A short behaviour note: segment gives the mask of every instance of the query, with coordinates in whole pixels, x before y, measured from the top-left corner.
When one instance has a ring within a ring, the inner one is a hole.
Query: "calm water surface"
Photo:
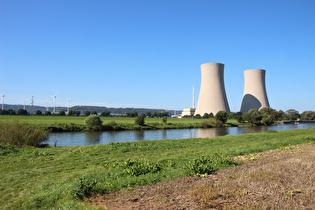
[[[72,146],[77,145],[81,146],[85,145],[104,144],[115,142],[124,142],[137,141],[150,140],[173,139],[200,138],[214,137],[228,135],[235,135],[251,133],[255,133],[264,132],[269,130],[273,130],[277,131],[295,129],[302,129],[306,128],[315,127],[315,123],[302,123],[298,125],[292,124],[285,124],[270,126],[246,127],[237,127],[219,128],[197,129],[183,129],[161,130],[130,131],[117,131],[95,132],[86,132],[64,133],[52,133],[47,143],[51,145],[64,146]]]

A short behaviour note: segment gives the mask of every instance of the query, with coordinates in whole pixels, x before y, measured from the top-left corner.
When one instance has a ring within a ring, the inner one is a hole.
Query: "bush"
[[[249,123],[254,124],[260,124],[260,123],[262,119],[262,117],[257,109],[251,109],[247,114],[246,118],[248,119],[246,119]]]
[[[102,128],[102,123],[103,123],[99,116],[95,115],[91,115],[87,117],[84,122],[85,122],[85,123],[88,128],[88,129],[96,131],[97,130],[101,130]]]
[[[97,181],[91,177],[83,177],[85,178],[80,178],[76,184],[73,190],[72,189],[72,194],[76,199],[80,199],[81,200],[86,197],[89,197],[93,191],[93,189],[97,183]]]
[[[264,117],[262,120],[262,123],[266,125],[271,125],[275,122],[272,116],[266,116],[268,117]]]
[[[228,114],[229,115],[227,112],[223,111],[219,111],[215,116],[215,120],[216,119],[222,123],[226,123],[228,118]]]
[[[36,115],[42,115],[42,111],[41,110],[37,110],[36,113]]]
[[[167,124],[167,117],[165,115],[163,118],[163,123],[166,124]]]
[[[49,135],[48,136],[48,131],[42,127],[37,127],[24,123],[20,123],[17,121],[13,121],[15,122],[5,123],[0,123],[0,142],[10,144],[19,147],[26,145],[31,146],[38,146],[42,143],[48,139]]]
[[[111,121],[106,125],[112,129],[116,130],[120,129],[120,125],[114,121]]]
[[[144,115],[138,115],[135,120],[135,124],[138,125],[142,126],[145,125],[145,119]]]

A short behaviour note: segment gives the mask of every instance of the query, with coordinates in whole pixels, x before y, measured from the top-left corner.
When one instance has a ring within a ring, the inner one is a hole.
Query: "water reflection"
[[[85,145],[88,145],[99,144],[101,140],[101,136],[103,132],[86,132],[84,133],[85,135],[85,139],[84,137]]]
[[[97,132],[90,132],[68,133],[52,133],[47,143],[51,145],[63,146],[86,145],[101,144],[105,144],[115,142],[122,142],[150,140],[173,139],[201,138],[210,138],[219,136],[230,135],[235,135],[253,133],[264,132],[270,130],[274,130],[278,131],[294,129],[302,129],[306,128],[315,127],[315,123],[307,123],[298,125],[292,124],[281,125],[267,126],[245,127],[212,128],[206,129],[185,129],[163,130],[155,130],[133,131],[119,131]]]
[[[144,131],[137,131],[139,132],[135,132],[135,140],[144,140],[145,139],[144,136]]]
[[[196,135],[196,137],[201,138],[209,138],[213,137],[222,136],[229,134],[227,128],[213,128],[209,129],[198,129]]]

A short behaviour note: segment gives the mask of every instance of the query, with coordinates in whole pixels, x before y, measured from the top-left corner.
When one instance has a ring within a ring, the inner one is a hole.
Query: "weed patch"
[[[201,174],[211,174],[220,169],[232,166],[238,165],[237,161],[236,163],[232,158],[229,158],[215,154],[216,155],[208,156],[201,156],[197,158],[190,161],[187,167],[188,174],[192,175]]]
[[[129,175],[136,176],[143,175],[149,173],[154,173],[161,170],[161,166],[159,164],[155,163],[149,163],[148,161],[144,160],[139,160],[132,161],[129,159],[124,162],[125,173]]]

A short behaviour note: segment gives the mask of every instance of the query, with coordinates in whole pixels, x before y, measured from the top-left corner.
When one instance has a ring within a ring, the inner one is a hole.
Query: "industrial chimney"
[[[244,92],[240,111],[243,113],[247,113],[250,109],[255,109],[259,110],[261,108],[265,107],[269,107],[269,104],[266,92],[265,83],[265,73],[266,71],[262,69],[252,69],[244,71]]]
[[[213,113],[215,116],[217,112],[222,111],[230,112],[225,90],[223,72],[224,74],[224,64],[218,63],[206,63],[201,65],[201,84],[199,96],[196,109],[195,114],[200,114],[202,117],[206,113]]]

